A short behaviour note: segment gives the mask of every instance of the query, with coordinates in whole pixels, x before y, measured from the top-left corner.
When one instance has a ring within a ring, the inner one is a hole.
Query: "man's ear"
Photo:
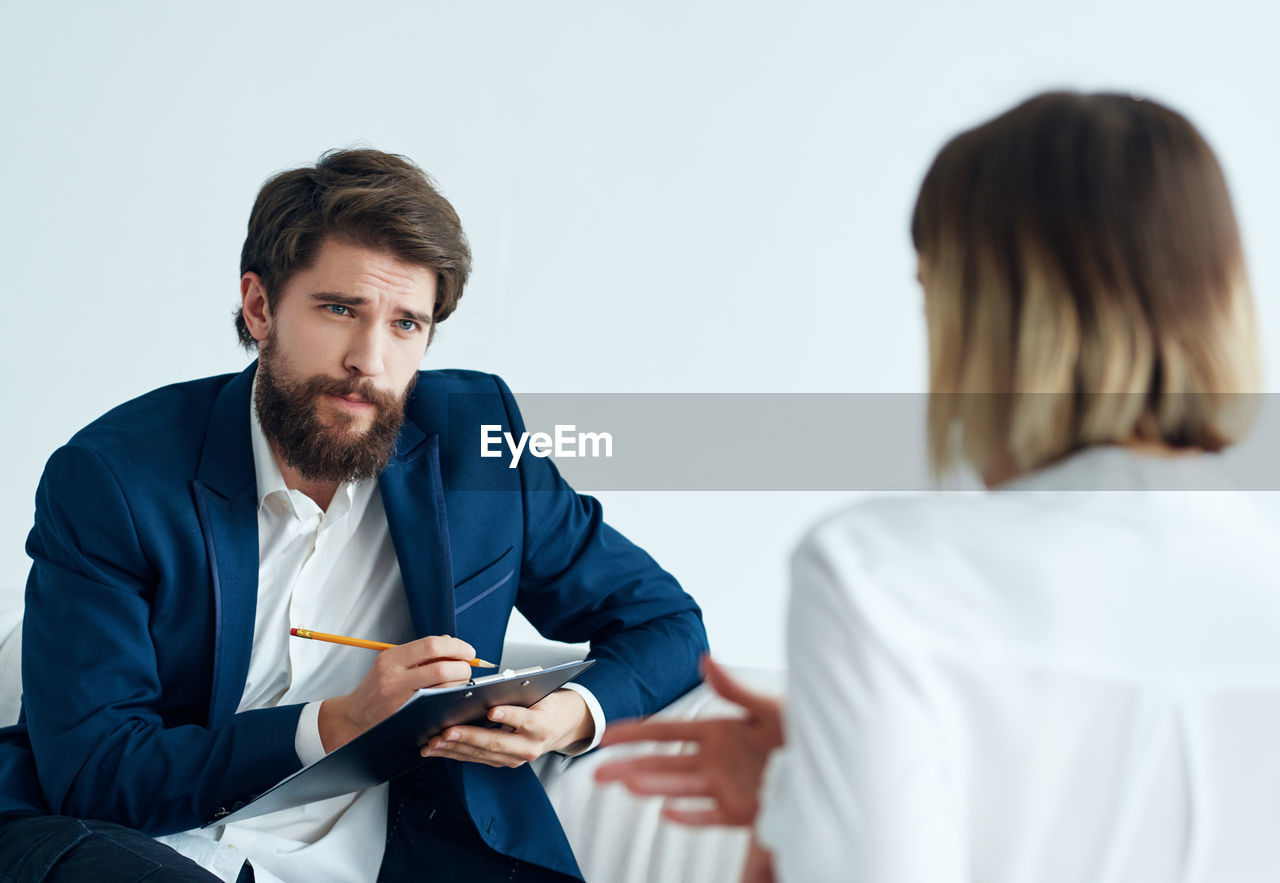
[[[260,277],[254,271],[244,273],[240,285],[242,297],[242,315],[252,337],[261,343],[267,339],[270,333],[272,317],[265,287]]]

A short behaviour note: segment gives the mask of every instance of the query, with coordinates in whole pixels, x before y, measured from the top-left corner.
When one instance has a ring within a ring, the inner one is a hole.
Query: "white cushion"
[[[22,686],[21,672],[22,608],[0,612],[0,726],[7,726],[16,723],[19,715]]]

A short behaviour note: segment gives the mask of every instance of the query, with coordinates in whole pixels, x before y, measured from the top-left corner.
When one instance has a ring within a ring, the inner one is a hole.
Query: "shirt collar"
[[[1205,453],[1166,457],[1140,453],[1120,445],[1094,445],[1073,453],[1053,464],[1015,478],[997,487],[995,491],[1131,491],[1230,490],[1239,487],[1224,468],[1222,454]]]

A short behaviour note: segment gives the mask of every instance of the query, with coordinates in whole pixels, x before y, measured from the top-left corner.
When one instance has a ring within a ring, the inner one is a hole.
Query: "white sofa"
[[[594,769],[606,760],[653,747],[612,746],[572,759],[552,755],[537,761],[537,771],[560,818],[588,883],[721,883],[738,879],[746,849],[746,832],[724,828],[692,829],[661,820],[659,799],[638,800],[616,785],[600,787],[593,780]],[[21,688],[21,610],[0,613],[0,725],[12,724],[18,717]],[[553,664],[582,657],[582,649],[569,645],[512,643],[505,647],[501,663],[506,667]],[[685,719],[732,714],[732,707],[701,685],[658,713],[659,717]],[[732,672],[751,687],[777,695],[781,693],[784,675],[776,670],[733,668]],[[658,750],[678,750],[669,746]]]

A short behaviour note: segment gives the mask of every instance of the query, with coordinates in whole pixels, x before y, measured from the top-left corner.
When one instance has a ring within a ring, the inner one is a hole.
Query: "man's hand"
[[[668,804],[661,810],[664,818],[691,825],[750,825],[759,810],[758,795],[767,757],[784,742],[780,701],[750,691],[731,679],[710,657],[703,657],[704,678],[720,696],[745,708],[745,718],[686,721],[626,722],[609,726],[601,744],[649,741],[688,741],[697,745],[697,753],[644,756],[605,763],[596,770],[595,779],[600,783],[619,781],[634,794],[665,796],[669,798],[700,797],[714,800],[712,809],[684,809]]]
[[[474,648],[463,640],[447,636],[431,636],[393,647],[379,653],[371,669],[359,686],[349,694],[324,701],[319,710],[318,727],[325,752],[332,752],[394,713],[420,688],[465,684],[471,678],[471,668],[467,661],[475,657]]]
[[[464,725],[451,727],[432,739],[422,751],[423,756],[477,762],[497,767],[516,767],[536,759],[549,751],[567,749],[590,740],[594,735],[594,725],[589,709],[581,695],[571,690],[561,689],[550,694],[531,707],[498,706],[489,710],[488,719],[503,726],[498,729]]]

